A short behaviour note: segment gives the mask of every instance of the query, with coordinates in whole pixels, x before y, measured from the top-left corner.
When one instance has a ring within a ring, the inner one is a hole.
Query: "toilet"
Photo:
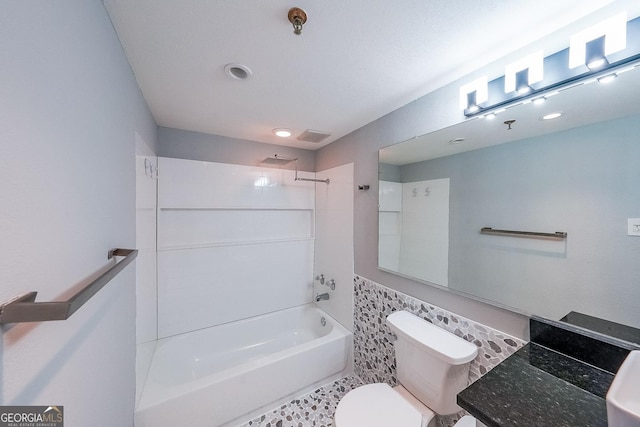
[[[394,344],[396,360],[397,375],[400,385],[393,388],[385,383],[370,384],[359,387],[347,393],[341,400],[336,409],[334,422],[336,427],[430,427],[435,425],[435,415],[450,415],[463,410],[456,403],[456,394],[466,388],[470,363],[477,355],[477,346],[406,311],[397,311],[387,317],[386,322],[397,338]],[[456,423],[454,427],[474,427],[483,425],[470,416],[465,416]]]

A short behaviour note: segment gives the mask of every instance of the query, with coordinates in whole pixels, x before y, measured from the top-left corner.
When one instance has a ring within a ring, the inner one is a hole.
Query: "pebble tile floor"
[[[336,407],[341,398],[349,391],[364,384],[360,378],[354,375],[341,378],[330,384],[323,386],[308,394],[293,400],[265,414],[254,418],[246,423],[240,425],[239,427],[333,427],[333,420]]]

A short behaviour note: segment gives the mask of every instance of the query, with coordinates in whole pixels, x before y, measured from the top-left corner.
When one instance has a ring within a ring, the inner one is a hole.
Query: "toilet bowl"
[[[334,421],[335,427],[353,427],[357,426],[378,427],[435,427],[435,413],[419,401],[405,389],[401,386],[391,387],[385,383],[376,383],[359,387],[348,393],[341,401],[336,409]],[[470,415],[466,415],[456,422],[454,427],[486,427]]]
[[[357,388],[346,394],[339,403],[336,409],[334,422],[336,427],[434,427],[436,415],[452,415],[462,410],[456,403],[456,395],[466,387],[470,363],[477,355],[477,347],[473,344],[406,311],[398,311],[387,316],[387,324],[397,339],[394,344],[399,385],[393,388],[385,383],[368,384]],[[470,427],[483,426],[472,417],[466,415],[456,423],[455,427]]]
[[[435,413],[415,399],[422,407],[416,407],[400,393],[384,382],[359,387],[346,394],[340,402],[336,410],[334,422],[336,427],[366,426],[370,427],[409,426],[418,427],[427,426],[429,421],[435,417]],[[428,421],[423,425],[423,420]]]

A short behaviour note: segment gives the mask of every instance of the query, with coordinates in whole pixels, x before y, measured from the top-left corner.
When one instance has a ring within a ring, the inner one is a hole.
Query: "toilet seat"
[[[455,423],[454,427],[476,427],[484,426],[484,424],[477,422],[477,421],[474,417],[467,415],[463,417]]]
[[[338,404],[335,414],[335,427],[387,427],[391,426],[398,427],[422,427],[423,412],[418,410],[387,384],[383,383],[377,383],[359,387],[347,393]],[[423,415],[429,419],[435,415],[431,410]]]
[[[436,414],[425,406],[400,385],[392,389],[387,383],[377,383],[359,387],[347,393],[339,402],[336,409],[334,421],[335,427],[360,427],[364,426],[371,427],[422,427],[427,425]],[[456,422],[454,427],[486,427],[471,416],[467,415]]]

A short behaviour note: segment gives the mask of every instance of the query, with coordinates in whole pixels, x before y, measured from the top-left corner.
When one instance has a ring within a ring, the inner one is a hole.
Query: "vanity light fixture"
[[[626,13],[621,13],[610,18],[571,36],[570,40],[569,55],[569,68],[573,69],[580,66],[585,65],[591,70],[598,69],[608,65],[607,56],[626,49],[627,28]]]
[[[465,114],[472,114],[478,112],[480,109],[480,105],[488,100],[488,80],[486,76],[483,76],[467,84],[460,87],[460,108],[465,110]]]
[[[566,89],[574,85],[595,82],[597,78],[614,72],[619,73],[623,68],[640,59],[640,16],[627,22],[627,13],[620,13],[572,36],[568,47],[545,57],[541,50],[508,65],[505,69],[505,74],[480,85],[475,81],[460,88],[460,104],[466,118],[482,115],[497,108],[532,102],[541,96],[550,97],[545,92],[551,90]]]
[[[473,91],[467,94],[467,104],[466,108],[469,112],[473,113],[479,111],[479,107],[477,104],[477,91]]]
[[[532,88],[529,84],[529,70],[525,69],[520,71],[516,73],[516,90],[519,95],[524,95],[531,92]]]
[[[519,95],[524,95],[530,92],[532,89],[531,85],[543,80],[544,76],[544,55],[542,49],[536,52],[506,66],[504,78],[505,86],[505,93],[509,93],[517,91]]]
[[[276,136],[283,138],[287,138],[291,136],[292,135],[292,131],[289,129],[281,128],[277,128],[272,131]]]
[[[585,63],[587,67],[591,70],[596,70],[608,64],[605,54],[605,36],[602,36],[586,43],[585,48]]]

